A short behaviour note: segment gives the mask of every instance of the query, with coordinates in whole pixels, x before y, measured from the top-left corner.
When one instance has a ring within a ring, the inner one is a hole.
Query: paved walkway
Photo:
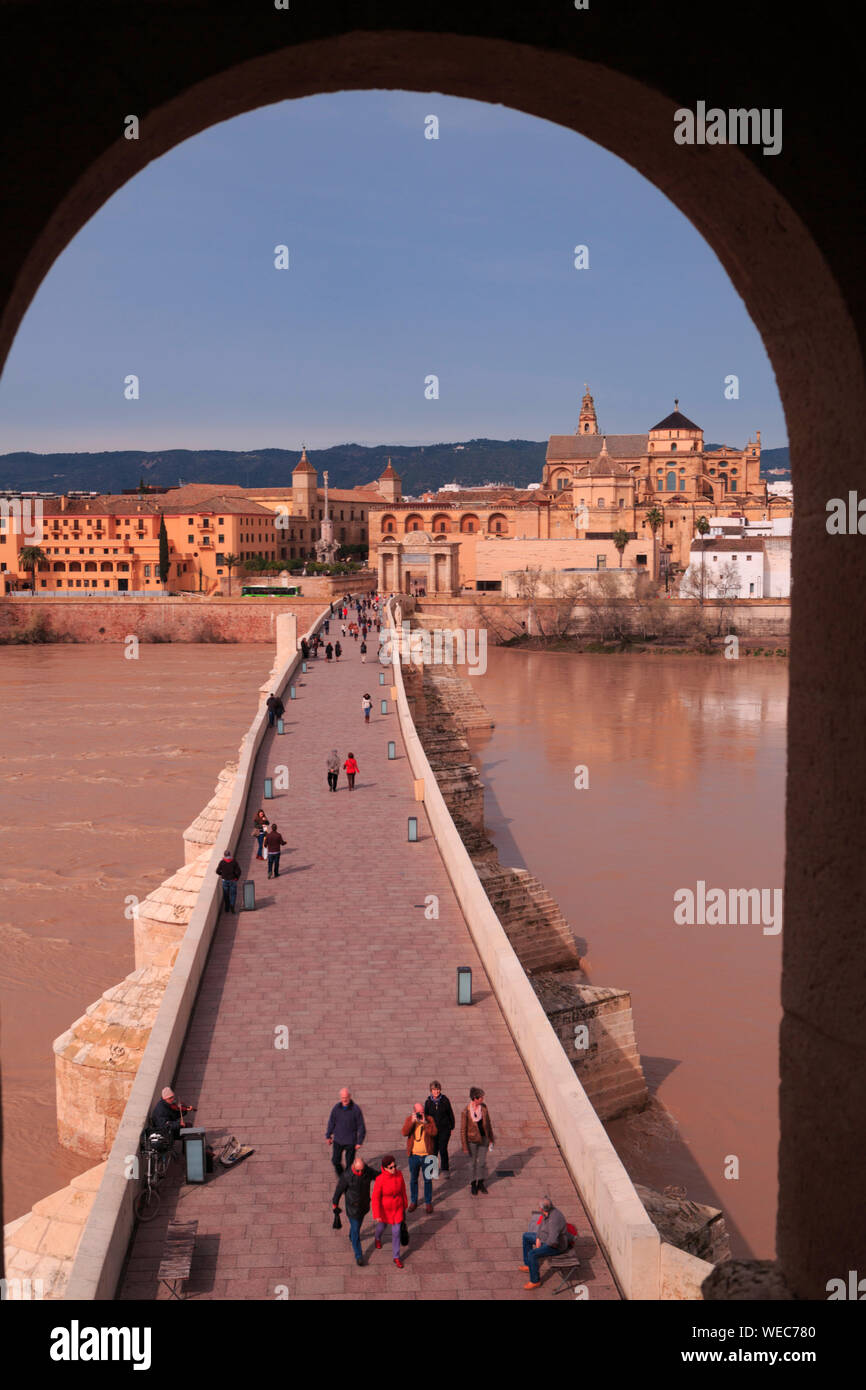
[[[220,918],[178,1070],[176,1090],[212,1135],[223,1129],[256,1149],[235,1171],[220,1169],[204,1186],[179,1186],[179,1163],[165,1185],[159,1216],[134,1234],[121,1299],[166,1297],[155,1276],[169,1219],[199,1219],[199,1232],[188,1296],[220,1299],[312,1299],[548,1299],[558,1280],[542,1266],[542,1289],[525,1293],[520,1238],[545,1192],[578,1228],[577,1246],[589,1299],[617,1299],[617,1291],[477,956],[413,787],[387,685],[379,687],[377,660],[362,665],[357,644],[348,637],[340,664],[310,660],[295,702],[286,701],[286,734],[267,733],[255,768],[254,789],[282,762],[290,768],[290,788],[268,805],[286,839],[279,880],[268,881],[250,835],[237,847],[241,867],[256,880],[257,911]],[[472,1196],[458,1134],[451,1140],[452,1180],[435,1182],[433,1215],[420,1208],[408,1217],[411,1237],[402,1271],[393,1266],[389,1240],[375,1252],[370,1216],[361,1230],[366,1266],[354,1264],[344,1208],[342,1231],[333,1230],[330,1204],[335,1180],[323,1131],[341,1086],[349,1085],[366,1118],[365,1158],[378,1167],[383,1152],[394,1151],[408,1184],[408,1164],[400,1129],[415,1100],[425,1100],[431,1078],[439,1079],[459,1118],[472,1084],[484,1087],[496,1135],[487,1195]],[[326,786],[326,757],[333,746],[356,755],[361,770],[351,794],[343,772],[336,796]],[[472,966],[475,1005],[461,1008],[456,1003],[456,966]],[[407,815],[418,813],[422,840],[407,844]],[[425,896],[439,895],[439,920],[424,919]],[[371,724],[365,727],[360,704],[366,690],[375,700]],[[288,1050],[275,1048],[276,1031],[288,1028]],[[248,806],[248,824],[262,801],[257,789]],[[387,740],[397,741],[398,759],[387,760]]]

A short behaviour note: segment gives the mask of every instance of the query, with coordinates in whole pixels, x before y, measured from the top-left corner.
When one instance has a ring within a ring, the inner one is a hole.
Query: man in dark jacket
[[[225,849],[223,859],[217,864],[216,873],[222,878],[223,900],[223,905],[226,911],[234,914],[236,901],[237,883],[241,876],[241,868],[229,849]]]
[[[448,1144],[456,1123],[453,1110],[449,1098],[442,1093],[441,1084],[436,1080],[430,1082],[430,1093],[424,1105],[424,1114],[433,1118],[437,1128],[435,1139],[435,1153],[439,1161],[440,1174],[450,1181],[450,1171],[448,1149]]]
[[[195,1107],[178,1104],[173,1088],[167,1087],[161,1091],[161,1098],[154,1108],[152,1115],[153,1126],[155,1130],[168,1136],[173,1142],[180,1138],[180,1131],[184,1124],[183,1115],[194,1111]]]
[[[265,703],[268,711],[268,722],[270,727],[273,727],[277,719],[283,718],[284,710],[284,706],[282,700],[272,692]]]
[[[344,1152],[346,1157],[346,1170],[350,1168],[356,1150],[361,1147],[366,1136],[366,1131],[363,1117],[360,1107],[354,1102],[347,1087],[340,1090],[340,1100],[331,1110],[325,1137],[328,1144],[332,1146],[331,1161],[339,1178],[343,1172],[343,1158]]]
[[[345,1209],[349,1224],[350,1241],[355,1255],[356,1263],[360,1266],[364,1264],[360,1240],[361,1224],[371,1205],[371,1189],[373,1182],[380,1176],[380,1171],[365,1164],[360,1154],[356,1153],[351,1167],[344,1172],[338,1180],[332,1200],[333,1209],[337,1210],[341,1196],[345,1195]]]

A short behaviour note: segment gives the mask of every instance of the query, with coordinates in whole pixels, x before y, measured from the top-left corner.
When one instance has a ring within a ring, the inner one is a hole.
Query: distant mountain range
[[[172,485],[195,482],[226,483],[254,487],[290,484],[292,471],[301,453],[277,448],[246,452],[211,450],[171,450],[148,454],[137,451],[109,451],[98,453],[8,453],[0,456],[0,489],[64,492],[82,490],[115,493],[137,487],[141,479],[148,485]],[[331,487],[350,488],[374,481],[381,473],[389,457],[402,481],[403,494],[416,495],[454,481],[468,487],[497,482],[522,487],[541,480],[547,441],[473,439],[462,443],[444,443],[425,446],[382,445],[367,447],[352,443],[307,453],[322,479],[322,471],[328,468]],[[761,469],[769,481],[790,480],[788,448],[764,450]]]

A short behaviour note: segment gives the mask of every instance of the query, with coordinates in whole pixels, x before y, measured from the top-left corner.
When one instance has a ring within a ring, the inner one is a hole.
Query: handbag
[[[407,1246],[410,1240],[407,1222],[404,1217],[400,1224],[400,1242],[401,1246]]]

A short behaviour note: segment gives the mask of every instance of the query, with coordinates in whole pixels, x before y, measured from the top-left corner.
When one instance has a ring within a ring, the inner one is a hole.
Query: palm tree
[[[612,540],[619,554],[619,567],[622,568],[623,556],[624,550],[630,538],[630,533],[623,529],[619,529],[613,533]]]
[[[226,553],[223,558],[224,565],[228,572],[228,578],[229,582],[228,591],[228,596],[231,596],[231,581],[232,569],[239,565],[241,556],[233,553]]]
[[[703,604],[705,595],[705,549],[703,543],[703,539],[710,530],[709,522],[705,516],[701,515],[697,520],[694,527],[701,537],[701,576],[700,599],[701,604]]]
[[[647,513],[646,518],[646,524],[650,527],[653,538],[654,552],[653,579],[658,579],[657,533],[664,523],[664,515],[661,509],[654,505]]]
[[[31,569],[31,585],[34,595],[36,587],[36,566],[47,558],[40,546],[23,546],[19,553],[19,563],[26,569]]]

